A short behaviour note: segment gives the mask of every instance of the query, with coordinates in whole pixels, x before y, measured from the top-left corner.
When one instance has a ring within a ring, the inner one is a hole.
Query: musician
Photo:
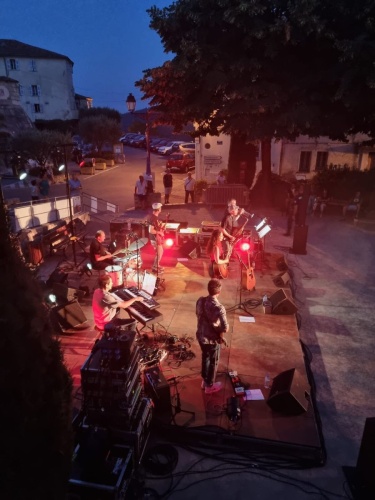
[[[160,266],[160,262],[163,255],[163,247],[164,229],[163,224],[158,218],[161,212],[162,204],[160,203],[155,203],[151,205],[153,210],[149,220],[149,239],[151,244],[154,248],[156,252],[154,261],[152,269],[153,272],[159,273],[164,271],[164,268]]]
[[[202,389],[204,389],[206,394],[210,394],[218,391],[222,388],[220,382],[214,382],[220,355],[220,345],[228,346],[224,335],[228,330],[228,325],[225,308],[218,300],[222,287],[221,282],[217,279],[211,279],[208,283],[208,291],[209,295],[206,297],[200,297],[196,303],[197,327],[196,336],[202,352],[201,372],[202,380]]]
[[[210,266],[209,273],[212,278],[214,277],[214,265],[215,263],[219,265],[224,265],[229,263],[229,259],[223,257],[223,252],[222,243],[224,236],[222,228],[218,228],[213,231],[211,235],[210,239],[207,245],[206,251],[210,258],[211,263]]]
[[[113,286],[112,278],[108,275],[104,275],[98,279],[99,288],[94,291],[92,305],[94,320],[97,330],[104,331],[106,325],[111,322],[115,326],[130,324],[134,323],[134,319],[124,319],[119,317],[121,310],[131,306],[135,301],[143,301],[143,297],[139,296],[135,297],[127,301],[119,301],[114,296],[109,293]]]
[[[95,239],[91,242],[90,247],[90,260],[94,270],[104,270],[108,266],[113,265],[113,261],[112,254],[104,247],[103,243],[105,240],[105,234],[103,230],[98,230],[95,235]]]

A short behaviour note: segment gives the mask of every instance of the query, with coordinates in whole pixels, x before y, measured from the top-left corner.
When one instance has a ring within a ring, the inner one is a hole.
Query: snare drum
[[[117,265],[113,265],[105,268],[105,272],[112,278],[113,286],[114,287],[118,287],[123,285],[123,270],[121,266]]]

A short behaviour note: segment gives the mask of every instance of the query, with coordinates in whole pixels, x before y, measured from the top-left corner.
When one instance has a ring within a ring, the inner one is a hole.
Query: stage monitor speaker
[[[283,289],[279,289],[279,290],[272,294],[269,298],[272,304],[272,314],[284,315],[288,315],[296,313],[298,309],[292,300],[287,297]]]
[[[273,278],[273,283],[274,281],[275,286],[281,287],[285,287],[290,285],[291,280],[290,276],[288,272],[285,272]]]
[[[85,295],[85,291],[79,289],[71,288],[61,283],[54,283],[52,286],[52,290],[58,299],[68,302],[72,301],[76,299],[79,301],[81,301]]]
[[[286,262],[284,257],[277,258],[276,265],[279,271],[284,272],[288,270],[288,266]]]
[[[180,250],[181,254],[185,257],[189,257],[191,259],[195,259],[199,257],[200,253],[200,248],[198,244],[193,241],[187,241],[187,242],[183,244],[180,248]]]
[[[155,413],[164,413],[170,414],[172,410],[171,403],[170,387],[162,372],[159,367],[155,366],[144,371],[144,385],[146,394],[153,400],[155,407]]]
[[[81,326],[88,321],[79,303],[75,300],[63,306],[57,306],[52,309],[57,316],[57,318],[62,328],[65,329],[75,328]]]
[[[300,254],[304,255],[307,253],[306,250],[308,231],[308,226],[306,225],[303,225],[299,226],[295,226],[293,238],[293,245],[291,251],[291,253],[296,254]]]
[[[306,388],[301,386],[296,379],[295,372],[295,368],[288,370],[281,373],[274,378],[267,403],[271,409],[277,412],[289,415],[297,415],[307,411],[308,403],[306,396],[309,392]]]

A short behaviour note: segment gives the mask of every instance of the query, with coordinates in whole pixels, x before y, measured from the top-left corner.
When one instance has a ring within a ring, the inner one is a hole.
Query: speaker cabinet
[[[296,313],[298,309],[297,308],[292,300],[287,297],[283,289],[280,289],[273,294],[269,298],[272,304],[272,314],[284,315],[288,315]]]
[[[85,295],[84,291],[79,289],[71,288],[61,283],[54,283],[52,286],[52,290],[58,299],[58,302],[61,301],[69,302],[77,299],[78,301],[82,300]]]
[[[193,241],[188,241],[180,247],[180,251],[183,256],[191,259],[195,259],[199,257],[200,255],[200,248],[198,244]]]
[[[79,303],[75,300],[63,306],[57,306],[52,309],[55,314],[60,325],[64,329],[76,328],[84,325],[88,321]]]
[[[308,231],[308,227],[307,225],[303,225],[301,226],[295,226],[293,240],[293,246],[291,250],[293,254],[300,254],[304,255],[307,253],[306,250]]]
[[[286,272],[276,276],[273,280],[275,286],[281,287],[285,287],[290,286],[291,279],[289,274]]]
[[[144,371],[144,386],[146,394],[153,400],[155,407],[155,413],[171,414],[171,403],[170,388],[168,383],[159,367],[155,366]]]
[[[295,374],[295,368],[288,370],[281,373],[274,378],[267,403],[273,411],[289,415],[297,415],[307,411],[308,403],[306,396],[309,392],[306,387],[302,387],[297,380]]]
[[[375,490],[375,417],[366,419],[358,457],[356,467],[343,466],[343,471],[347,479],[352,495],[355,500],[369,500],[373,498]]]
[[[279,271],[284,272],[288,270],[288,267],[284,257],[277,258],[276,265]]]

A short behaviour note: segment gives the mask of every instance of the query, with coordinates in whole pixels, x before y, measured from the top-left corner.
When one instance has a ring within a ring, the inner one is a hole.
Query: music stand
[[[241,256],[237,252],[235,253],[240,265],[240,284],[239,288],[240,292],[240,300],[238,304],[237,304],[225,310],[228,312],[233,312],[237,310],[238,309],[243,311],[247,314],[251,316],[253,316],[246,308],[246,303],[242,303],[242,273],[243,269],[246,269],[246,267],[242,260]]]
[[[271,227],[269,223],[268,222],[267,218],[263,218],[255,227],[255,230],[258,237],[258,247],[261,249],[256,253],[261,255],[260,256],[260,260],[261,262],[260,269],[263,270],[264,257],[265,249],[265,239],[267,234],[271,231]],[[255,258],[256,259],[257,254]]]

